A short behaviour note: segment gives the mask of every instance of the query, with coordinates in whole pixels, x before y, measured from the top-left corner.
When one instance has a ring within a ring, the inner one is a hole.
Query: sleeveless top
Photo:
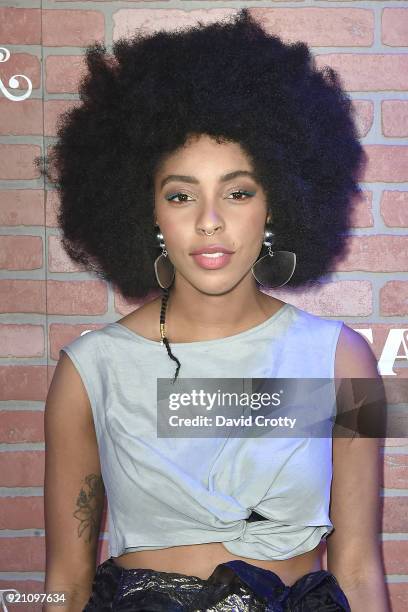
[[[176,365],[160,342],[146,338],[115,321],[100,329],[87,332],[62,348],[70,357],[81,377],[90,401],[97,439],[102,474],[108,502],[109,555],[116,557],[126,552],[220,541],[232,555],[264,560],[284,560],[314,549],[334,529],[329,517],[329,509],[332,474],[332,437],[242,438],[158,438],[157,433],[157,378],[173,379]],[[169,344],[181,364],[178,378],[232,378],[243,377],[266,378],[334,378],[335,351],[342,321],[322,318],[287,303],[266,321],[238,334],[217,339]],[[247,522],[252,510],[269,520]]]

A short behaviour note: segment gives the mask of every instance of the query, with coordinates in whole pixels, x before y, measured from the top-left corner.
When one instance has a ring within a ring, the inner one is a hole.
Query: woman
[[[99,43],[87,50],[88,73],[80,86],[82,104],[64,115],[49,166],[62,201],[59,216],[63,244],[70,257],[112,284],[126,298],[142,298],[160,286],[163,293],[113,324],[77,338],[63,349],[47,396],[45,506],[47,552],[46,591],[65,591],[69,610],[347,610],[388,611],[378,540],[378,442],[370,439],[324,438],[161,438],[156,435],[160,412],[156,397],[158,378],[172,378],[174,385],[187,378],[286,377],[378,377],[375,359],[363,338],[340,321],[325,320],[268,295],[267,289],[281,286],[312,287],[344,252],[353,196],[360,192],[357,180],[364,157],[351,116],[351,106],[332,69],[316,70],[306,44],[287,45],[264,32],[244,8],[232,21],[116,41],[111,59]],[[109,506],[109,558],[94,571],[105,491]],[[328,571],[321,569],[320,542],[327,537]]]

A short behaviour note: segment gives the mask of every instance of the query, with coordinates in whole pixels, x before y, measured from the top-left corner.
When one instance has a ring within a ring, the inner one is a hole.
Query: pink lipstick
[[[228,264],[232,256],[233,251],[219,244],[215,244],[202,247],[193,251],[191,254],[195,262],[201,267],[205,269],[219,269]]]

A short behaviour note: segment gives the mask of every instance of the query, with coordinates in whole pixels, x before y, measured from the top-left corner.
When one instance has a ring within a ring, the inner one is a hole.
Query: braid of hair
[[[166,346],[167,352],[171,359],[177,362],[177,366],[175,375],[173,381],[173,385],[177,378],[181,364],[177,358],[172,352],[167,338],[165,334],[165,318],[168,300],[169,298],[169,288],[163,290],[160,317],[160,334],[162,339],[162,343]]]

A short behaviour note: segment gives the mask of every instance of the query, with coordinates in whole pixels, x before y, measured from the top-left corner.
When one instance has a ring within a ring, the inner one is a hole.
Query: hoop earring
[[[274,235],[272,231],[265,229],[264,239],[263,244],[268,246],[268,253],[256,261],[252,266],[251,271],[255,279],[263,286],[267,288],[276,288],[284,285],[292,278],[296,265],[296,253],[288,251],[272,251],[271,247]]]
[[[156,237],[159,242],[159,247],[162,248],[162,252],[156,259],[154,263],[154,267],[156,279],[159,285],[163,289],[168,289],[172,284],[174,280],[175,274],[175,270],[173,265],[168,256],[168,253],[165,247],[164,239],[162,233],[158,232],[156,235]]]

